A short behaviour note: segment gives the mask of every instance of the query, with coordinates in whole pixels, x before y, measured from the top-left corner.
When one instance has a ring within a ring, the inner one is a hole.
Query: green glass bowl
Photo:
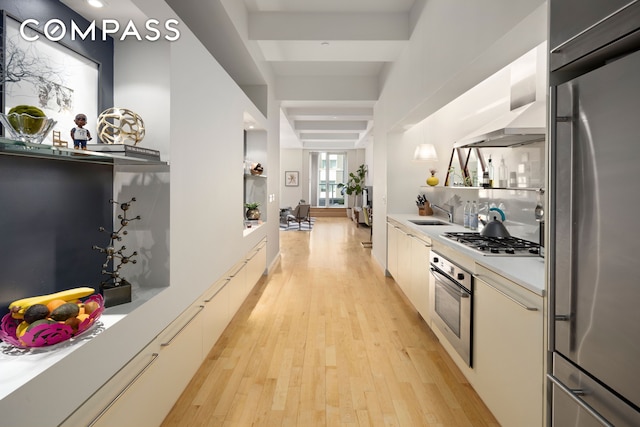
[[[31,143],[40,144],[58,122],[50,118],[44,117],[37,117],[24,113],[19,114],[17,113],[6,114],[0,113],[0,121],[11,139]]]

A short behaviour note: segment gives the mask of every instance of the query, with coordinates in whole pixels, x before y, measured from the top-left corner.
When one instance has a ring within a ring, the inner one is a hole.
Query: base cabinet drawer
[[[233,317],[253,287],[263,274],[266,267],[266,247],[263,241],[244,259],[231,269],[225,277],[216,283],[132,359],[66,419],[60,427],[126,427],[130,426],[151,427],[161,425],[165,418]]]
[[[543,425],[544,389],[544,326],[542,297],[526,291],[517,292],[518,285],[503,280],[499,282],[486,274],[476,276],[474,295],[474,349],[475,353],[473,376],[469,378],[478,393],[500,423],[505,426],[539,427]]]
[[[397,278],[398,270],[398,245],[399,231],[398,227],[394,226],[393,224],[387,223],[387,270],[390,275],[395,279]]]
[[[430,324],[429,301],[429,291],[430,281],[432,278],[429,267],[429,260],[431,244],[414,237],[411,242],[411,271],[412,293],[410,299],[415,307],[427,324]]]
[[[230,281],[227,286],[229,289],[229,309],[232,319],[244,301],[248,293],[247,289],[246,272],[247,274],[246,264],[246,260],[234,271],[230,277]]]
[[[148,427],[160,425],[203,361],[202,346],[202,305],[189,308],[102,387],[68,418],[60,425],[64,427],[77,427],[81,426],[98,427],[140,426]]]
[[[210,295],[206,296],[203,302],[204,306],[203,315],[203,348],[204,356],[206,356],[220,337],[222,333],[231,320],[232,314],[229,309],[230,290],[229,285],[231,278],[227,278],[218,283],[210,293]]]
[[[247,259],[247,285],[248,289],[247,292],[250,293],[256,283],[260,280],[264,273],[266,268],[266,242],[262,242],[250,253]]]

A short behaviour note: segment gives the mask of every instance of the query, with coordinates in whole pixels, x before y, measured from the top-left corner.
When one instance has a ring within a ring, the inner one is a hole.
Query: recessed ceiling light
[[[95,8],[101,8],[105,6],[105,4],[103,1],[99,0],[86,0],[89,5]]]
[[[321,41],[321,46],[328,46],[330,43],[327,41],[323,41],[322,43]]]

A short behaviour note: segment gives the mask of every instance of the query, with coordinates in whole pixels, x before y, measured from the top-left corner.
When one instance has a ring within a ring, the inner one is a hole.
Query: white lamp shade
[[[433,144],[421,144],[416,147],[414,154],[414,160],[419,161],[437,161],[438,159],[437,155],[436,150]]]

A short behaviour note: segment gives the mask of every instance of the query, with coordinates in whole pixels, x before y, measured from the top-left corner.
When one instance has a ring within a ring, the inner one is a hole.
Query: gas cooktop
[[[460,244],[488,256],[540,256],[540,244],[515,237],[509,237],[503,238],[482,236],[479,232],[445,232],[443,236]]]

